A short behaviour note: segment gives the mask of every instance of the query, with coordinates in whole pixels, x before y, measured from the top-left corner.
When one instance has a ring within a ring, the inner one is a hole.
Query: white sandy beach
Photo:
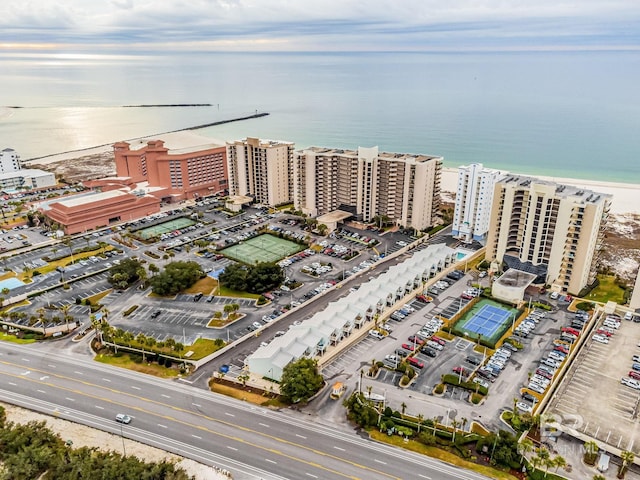
[[[611,214],[640,214],[640,185],[620,183],[542,176],[535,176],[542,179],[595,191],[595,192],[613,195]],[[224,140],[206,137],[192,131],[181,131],[147,137],[129,141],[133,150],[145,145],[148,140],[159,139],[165,141],[165,146],[172,151],[183,149],[206,148],[226,145]],[[65,160],[78,158],[86,155],[107,154],[112,151],[112,145],[103,146],[44,157],[33,162],[42,165]],[[457,181],[457,168],[444,168],[441,183],[442,191],[455,192]]]

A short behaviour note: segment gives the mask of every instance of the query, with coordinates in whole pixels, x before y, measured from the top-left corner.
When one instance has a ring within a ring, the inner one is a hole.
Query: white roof
[[[334,302],[328,304],[326,308],[304,321],[301,325],[293,326],[282,336],[274,339],[267,345],[259,348],[246,359],[251,369],[255,360],[266,360],[275,366],[283,367],[291,361],[301,357],[307,350],[313,354],[318,344],[327,344],[332,334],[341,332],[346,325],[353,324],[358,315],[364,315],[369,307],[404,289],[417,278],[428,277],[432,266],[440,264],[447,258],[455,258],[455,250],[443,244],[436,244],[419,251],[406,261],[391,267],[385,272],[363,285],[357,290]]]

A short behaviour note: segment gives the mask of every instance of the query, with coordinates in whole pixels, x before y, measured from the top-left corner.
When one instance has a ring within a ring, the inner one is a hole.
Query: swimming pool
[[[12,277],[4,280],[0,281],[0,291],[6,288],[10,290],[25,285],[23,282],[18,279],[14,277]]]

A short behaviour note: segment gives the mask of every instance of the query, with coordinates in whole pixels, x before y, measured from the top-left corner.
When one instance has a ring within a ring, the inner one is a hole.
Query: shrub
[[[443,375],[443,383],[459,386],[462,388],[485,395],[488,393],[488,389],[485,387],[475,383],[476,382],[461,382],[458,375],[451,374]]]
[[[483,395],[472,393],[471,398],[471,402],[475,405],[479,404],[482,399],[484,398]]]
[[[403,386],[409,385],[410,379],[406,374],[404,375],[403,375],[400,381],[400,385]]]
[[[138,307],[138,305],[133,305],[123,312],[123,317],[125,317],[129,315],[135,311]]]
[[[590,302],[586,301],[585,301],[577,303],[576,305],[576,309],[584,311],[589,311],[593,309],[594,308],[594,304]]]
[[[435,393],[440,395],[441,394],[444,392],[445,386],[443,383],[439,383],[435,388],[434,391]]]

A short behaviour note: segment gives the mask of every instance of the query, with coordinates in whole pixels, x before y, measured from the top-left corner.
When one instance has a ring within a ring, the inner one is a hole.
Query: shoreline
[[[636,184],[590,180],[574,179],[570,178],[538,175],[531,175],[521,174],[521,175],[562,184],[591,190],[598,193],[609,194],[613,195],[610,213],[615,214],[632,214],[636,215],[640,214],[640,203],[637,198],[640,196],[640,185]],[[441,190],[448,192],[455,192],[457,185],[457,169],[450,167],[443,167],[441,181]],[[520,174],[516,172],[507,172],[516,175]]]
[[[576,179],[562,177],[521,174],[536,178],[586,189],[601,193],[613,195],[610,213],[640,215],[640,203],[637,199],[640,195],[640,185],[629,183]],[[167,149],[176,151],[187,148],[210,148],[216,146],[226,146],[226,140],[209,137],[196,132],[199,128],[205,128],[205,126],[197,126],[174,131],[126,140],[135,149],[144,146],[147,141],[157,139],[163,140]],[[111,143],[83,149],[49,155],[25,161],[25,167],[31,163],[44,166],[62,161],[78,159],[85,156],[94,155],[112,155],[112,146],[117,140]],[[441,190],[445,192],[455,192],[457,183],[457,168],[451,167],[442,167]],[[258,117],[250,116],[242,119]],[[257,114],[262,117],[267,114]],[[508,173],[518,174],[516,171]]]
[[[132,142],[144,139],[150,139],[173,134],[197,130],[219,125],[264,117],[270,114],[267,112],[256,112],[255,114],[207,123],[165,132],[153,134],[148,136],[122,140],[126,142]],[[35,162],[41,164],[47,162],[47,158],[70,155],[75,155],[80,153],[89,154],[104,153],[104,151],[110,151],[115,142],[111,142],[105,144],[73,150],[26,159],[22,162]],[[66,158],[58,158],[52,161],[64,160]],[[209,137],[200,136],[204,139]],[[67,158],[78,158],[76,156]],[[146,106],[150,108],[155,106]]]

